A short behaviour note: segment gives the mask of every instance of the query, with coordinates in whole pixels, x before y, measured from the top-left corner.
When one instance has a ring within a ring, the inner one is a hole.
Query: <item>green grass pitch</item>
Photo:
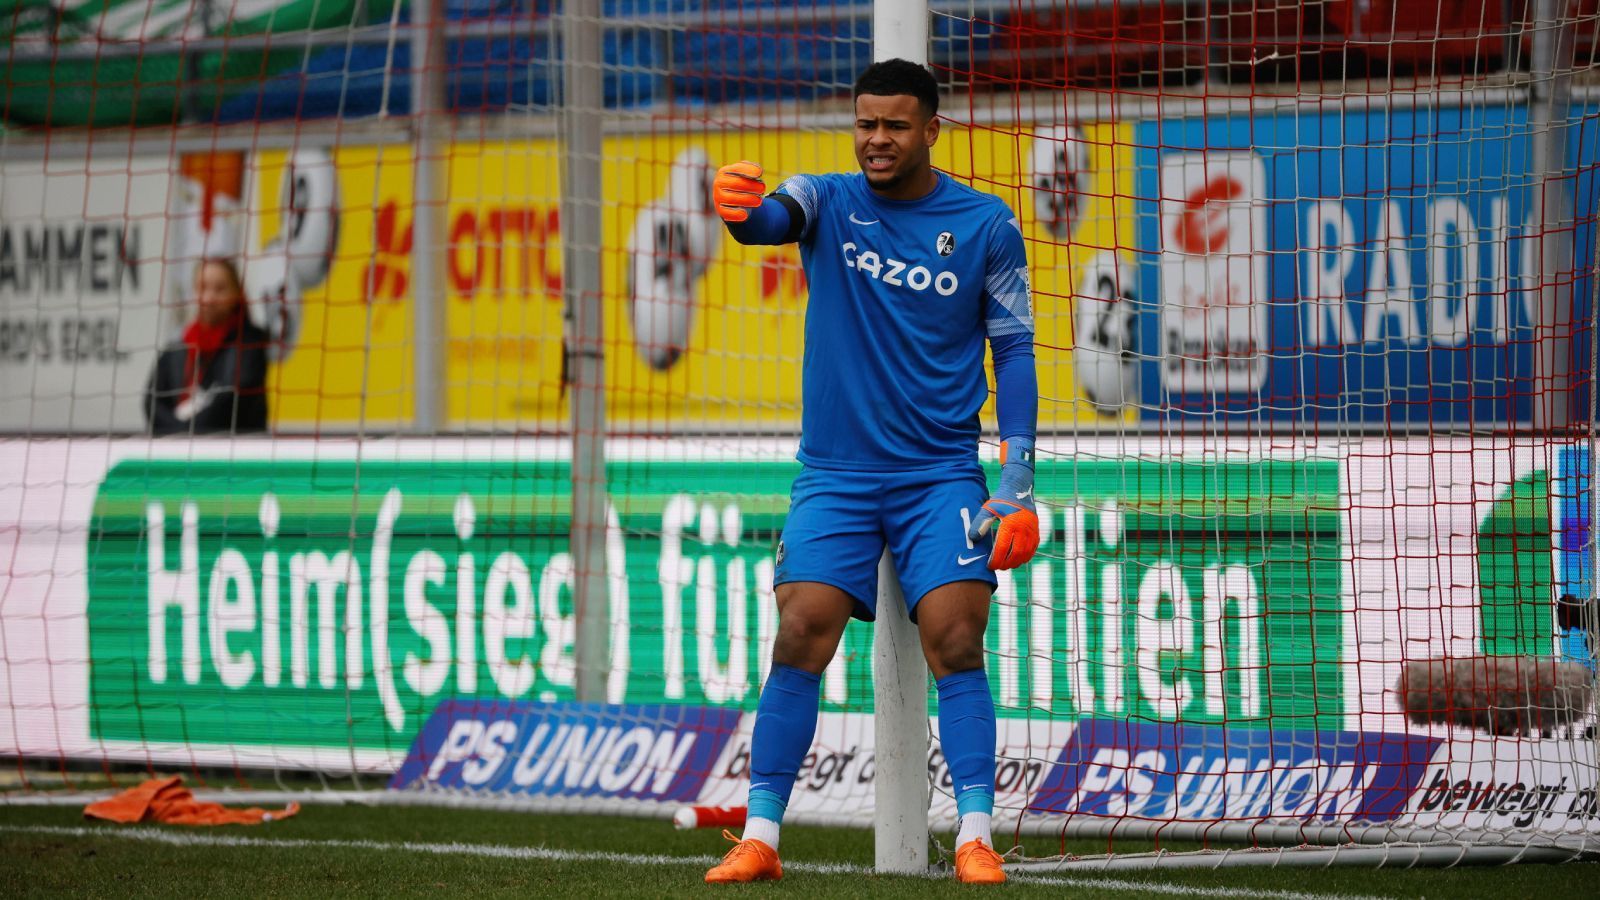
[[[77,806],[0,806],[0,896],[340,897],[369,896],[603,897],[676,896],[792,896],[957,897],[992,889],[961,886],[945,876],[918,878],[872,875],[872,839],[869,831],[791,826],[784,830],[785,879],[779,884],[713,887],[701,883],[704,870],[727,846],[716,831],[679,832],[663,820],[509,812],[455,808],[311,804],[294,818],[257,827],[122,826],[84,820]],[[999,890],[1009,896],[1218,898],[1249,897],[1300,900],[1352,897],[1535,898],[1554,900],[1593,895],[1600,882],[1600,863],[1442,870],[1296,869],[1096,873],[1074,870],[1047,876],[1020,876]],[[1024,847],[1031,856],[1102,853],[1104,843],[1028,837]]]

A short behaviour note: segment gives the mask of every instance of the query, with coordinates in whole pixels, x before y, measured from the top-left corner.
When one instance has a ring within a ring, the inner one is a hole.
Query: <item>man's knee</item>
[[[819,673],[831,658],[834,652],[832,629],[826,618],[811,611],[801,609],[788,612],[781,616],[773,653],[773,661]]]
[[[773,661],[815,673],[821,673],[832,659],[844,626],[848,619],[848,607],[841,611],[831,602],[789,602],[780,606],[779,627],[774,641]]]
[[[927,660],[936,677],[983,667],[983,639],[984,629],[981,625],[964,621],[950,624],[935,634],[924,635],[924,647]]]

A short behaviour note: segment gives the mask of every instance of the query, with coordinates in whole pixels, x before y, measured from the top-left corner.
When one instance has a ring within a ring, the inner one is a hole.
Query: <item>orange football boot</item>
[[[1003,858],[981,839],[973,839],[957,849],[955,871],[957,880],[964,883],[987,884],[998,884],[1006,882],[1006,876],[1001,867]]]
[[[723,836],[735,843],[720,863],[709,870],[705,877],[706,883],[735,883],[782,879],[782,870],[777,851],[763,842],[755,839],[741,840],[725,829]]]

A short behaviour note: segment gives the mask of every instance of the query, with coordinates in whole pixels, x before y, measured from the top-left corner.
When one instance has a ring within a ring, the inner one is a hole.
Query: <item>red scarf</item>
[[[178,400],[179,405],[186,401],[203,377],[202,362],[209,362],[211,356],[221,349],[242,325],[245,313],[244,306],[240,303],[225,321],[215,326],[207,325],[197,318],[185,330],[181,338],[188,349],[186,360],[183,391]]]

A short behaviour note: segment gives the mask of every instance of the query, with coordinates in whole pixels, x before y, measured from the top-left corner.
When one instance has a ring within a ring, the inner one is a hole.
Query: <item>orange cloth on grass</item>
[[[258,824],[295,815],[300,809],[299,804],[292,803],[282,810],[270,811],[258,808],[230,809],[219,804],[195,800],[190,790],[183,786],[181,775],[166,778],[147,780],[137,787],[126,790],[113,797],[90,804],[84,810],[84,816],[123,823],[152,822],[189,825]]]

